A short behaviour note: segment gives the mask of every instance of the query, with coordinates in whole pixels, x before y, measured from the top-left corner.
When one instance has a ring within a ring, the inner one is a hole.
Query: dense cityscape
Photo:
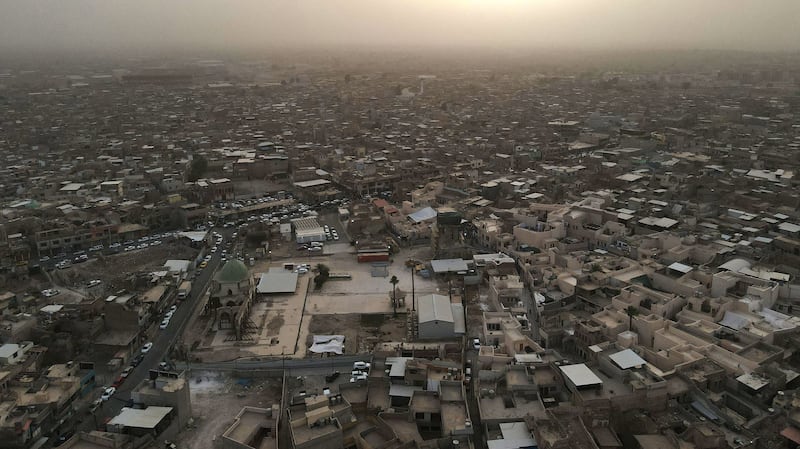
[[[702,51],[533,53],[281,52],[265,55],[63,57],[50,64],[17,54],[0,65],[0,272],[0,449],[70,448],[75,449],[457,449],[755,449],[800,447],[800,63],[797,53]]]

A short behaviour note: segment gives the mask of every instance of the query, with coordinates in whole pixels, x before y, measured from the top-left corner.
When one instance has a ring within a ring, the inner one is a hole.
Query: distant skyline
[[[800,51],[800,1],[796,0],[135,0],[8,0],[0,3],[0,49],[21,51],[86,50],[96,51],[133,50],[231,50],[282,47],[365,47],[420,48],[475,47],[542,50],[579,49],[593,50],[694,49]]]

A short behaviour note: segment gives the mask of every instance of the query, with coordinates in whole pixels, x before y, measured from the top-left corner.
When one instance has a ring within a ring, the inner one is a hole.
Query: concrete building
[[[222,435],[223,448],[228,449],[278,449],[277,441],[278,421],[280,413],[280,408],[277,404],[269,409],[245,406],[236,416],[233,423]]]
[[[131,394],[134,403],[149,406],[170,407],[173,411],[174,419],[179,429],[184,428],[192,417],[192,410],[190,388],[190,383],[187,379],[184,372],[177,373],[169,372],[155,371],[151,373],[152,379],[146,379],[134,388]]]

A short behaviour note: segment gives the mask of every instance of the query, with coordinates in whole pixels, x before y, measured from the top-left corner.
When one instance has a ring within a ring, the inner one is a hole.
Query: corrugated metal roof
[[[298,274],[292,271],[276,269],[262,274],[256,288],[257,293],[267,294],[274,293],[294,293],[297,287]]]
[[[453,312],[450,306],[450,301],[448,297],[435,294],[420,297],[418,301],[419,323],[431,322],[432,321],[454,322]]]
[[[631,349],[627,349],[610,355],[610,359],[618,365],[622,370],[631,368],[645,365],[646,361],[643,359]]]
[[[577,387],[578,387],[602,384],[602,380],[590,369],[584,364],[572,364],[574,365],[561,366],[560,368],[563,374],[568,377],[571,382]]]

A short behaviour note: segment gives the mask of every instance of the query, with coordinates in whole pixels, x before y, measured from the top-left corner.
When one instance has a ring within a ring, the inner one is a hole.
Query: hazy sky
[[[460,46],[517,47],[539,49],[579,48],[594,49],[643,49],[647,48],[692,49],[797,50],[800,46],[800,0],[0,0],[0,47],[20,49],[92,48],[99,49],[164,47],[215,50],[240,47],[322,45]]]

